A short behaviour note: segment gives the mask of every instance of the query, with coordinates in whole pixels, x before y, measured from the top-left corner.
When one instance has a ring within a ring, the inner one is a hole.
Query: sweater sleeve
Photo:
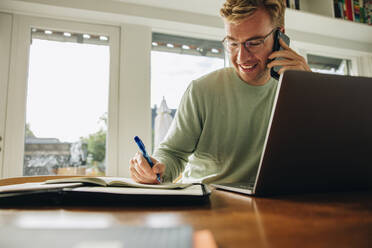
[[[184,169],[188,161],[189,156],[194,152],[199,140],[202,129],[201,98],[197,96],[201,93],[196,89],[197,84],[193,81],[186,90],[182,98],[174,119],[169,129],[165,138],[157,148],[154,153],[155,158],[166,165],[166,170],[163,176],[163,180],[166,182],[170,182],[177,178]]]

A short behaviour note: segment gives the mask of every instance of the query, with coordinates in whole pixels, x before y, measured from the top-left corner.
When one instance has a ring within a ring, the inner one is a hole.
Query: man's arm
[[[202,115],[201,111],[202,99],[200,96],[200,92],[194,82],[192,82],[187,89],[183,96],[175,117],[169,130],[164,140],[155,151],[153,157],[154,165],[152,169],[140,153],[130,160],[130,168],[131,176],[135,181],[143,183],[156,183],[156,173],[158,173],[162,176],[163,181],[170,182],[177,178],[184,169],[188,161],[188,157],[195,151],[202,129]]]
[[[182,98],[174,119],[164,140],[154,152],[154,157],[158,160],[165,164],[167,168],[164,174],[164,181],[172,181],[179,176],[184,169],[188,161],[189,156],[194,152],[200,137],[202,131],[203,121],[202,105],[203,105],[201,94],[202,90],[198,88],[198,84],[194,81],[189,85]]]

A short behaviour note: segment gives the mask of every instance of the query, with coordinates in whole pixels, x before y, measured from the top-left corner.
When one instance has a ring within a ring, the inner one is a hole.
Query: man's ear
[[[282,33],[285,33],[285,28],[283,27],[281,27],[279,28]]]

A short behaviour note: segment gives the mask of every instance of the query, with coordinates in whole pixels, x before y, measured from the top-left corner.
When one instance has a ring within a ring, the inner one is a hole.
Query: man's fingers
[[[153,168],[153,171],[154,173],[162,175],[164,173],[165,169],[165,165],[161,163],[157,163]]]
[[[286,70],[296,70],[311,71],[311,70],[306,61],[304,58],[291,49],[287,50],[283,50],[274,52],[269,56],[270,59],[277,58],[282,58],[280,59],[276,59],[267,64],[267,68],[271,68],[275,66],[284,66],[280,69],[279,74]]]
[[[137,175],[137,173],[133,165],[132,165],[129,167],[130,171],[130,175],[132,179],[136,182],[140,183],[140,181],[136,175]]]
[[[302,56],[298,54],[292,49],[280,38],[279,41],[280,44],[283,49],[278,51],[276,51],[270,54],[269,59],[273,59],[279,57],[285,58],[287,59],[298,60],[306,63],[306,61]]]
[[[282,59],[280,60],[275,60],[269,63],[267,66],[269,68],[276,66],[296,66],[298,63],[297,62],[293,60],[288,60]]]
[[[284,41],[282,38],[279,38],[279,42],[282,48],[283,47],[285,49],[292,50],[293,51]]]
[[[131,166],[130,170],[132,179],[136,181],[136,182],[148,184],[153,183],[157,183],[156,178],[149,178],[142,174],[138,172],[135,168]]]
[[[281,51],[276,51],[270,54],[269,59],[282,58],[294,60],[302,60],[303,58],[297,54],[288,50],[279,50]]]
[[[131,173],[131,178],[136,182],[141,183],[145,183],[140,177],[136,170],[133,168],[132,170],[131,168],[131,172],[130,175]]]
[[[135,157],[137,161],[137,165],[139,169],[138,169],[141,174],[145,174],[146,176],[154,178],[153,177],[155,176],[149,164],[145,158],[144,158],[142,154],[137,153]]]
[[[150,158],[152,161],[154,165],[158,163],[158,162],[155,158],[151,157]]]
[[[154,167],[153,165],[152,169],[142,154],[138,153],[136,153],[136,154],[133,158],[129,160],[130,168],[130,172],[131,178],[135,181],[139,183],[156,184],[157,184],[161,183],[157,181],[157,174],[163,175],[162,174],[164,173],[165,169],[166,166],[163,164],[158,162],[157,160],[150,157],[154,163]]]
[[[152,175],[148,176],[147,173],[144,172],[142,168],[139,164],[137,158],[136,160],[136,157],[130,160],[130,168],[131,174],[133,171],[137,175],[136,178],[138,178],[140,180],[150,180],[156,177],[154,173],[152,172],[151,171]],[[141,176],[138,176],[139,175]]]

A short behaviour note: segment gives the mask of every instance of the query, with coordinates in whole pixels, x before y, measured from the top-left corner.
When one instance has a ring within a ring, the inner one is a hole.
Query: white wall
[[[223,27],[223,23],[219,15],[218,11],[222,4],[223,0],[214,1],[208,0],[209,8],[205,4],[196,4],[197,0],[181,2],[189,2],[191,7],[181,10],[182,4],[176,9],[168,9],[176,6],[176,0],[159,1],[149,0],[142,0],[138,2],[142,4],[158,2],[157,6],[134,4],[139,1],[121,0],[56,0],[52,1],[46,0],[2,0],[0,3],[0,11],[58,18],[68,19],[114,25],[131,24],[142,25],[147,26],[156,31],[202,38],[222,39],[224,35]],[[294,35],[293,39],[308,43],[318,42],[322,42],[322,45],[326,45],[372,53],[372,30],[370,26],[337,19],[295,10],[287,9],[286,14],[286,29],[291,31]],[[324,1],[317,1],[319,5]],[[328,41],[323,38],[328,36]],[[211,11],[215,12],[214,16]],[[200,14],[204,12],[208,14]]]

